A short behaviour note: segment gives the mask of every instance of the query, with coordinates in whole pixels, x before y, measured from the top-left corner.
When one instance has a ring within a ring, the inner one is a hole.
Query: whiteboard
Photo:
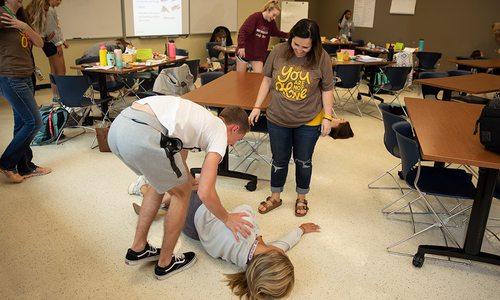
[[[237,4],[238,0],[190,0],[190,34],[211,33],[218,26],[224,26],[233,32],[237,31]]]
[[[120,37],[123,35],[122,24],[121,0],[64,0],[56,10],[58,14],[60,25],[63,35],[66,39],[83,38],[103,38]]]
[[[300,20],[304,18],[308,18],[308,2],[290,1],[282,1],[281,6],[282,9],[281,14],[281,25],[280,29],[285,32],[289,32],[294,25]]]
[[[353,22],[355,27],[360,27],[373,28],[375,9],[376,0],[354,0],[353,17]]]
[[[391,0],[390,14],[403,14],[414,15],[415,13],[416,0]]]

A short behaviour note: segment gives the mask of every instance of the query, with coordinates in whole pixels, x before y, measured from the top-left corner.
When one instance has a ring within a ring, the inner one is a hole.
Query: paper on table
[[[114,66],[103,66],[97,65],[95,66],[87,67],[84,69],[89,70],[97,70],[99,69],[104,70],[108,70],[114,68]]]
[[[385,60],[383,58],[373,57],[365,55],[357,55],[356,58],[357,61],[366,62],[370,62],[381,61]]]

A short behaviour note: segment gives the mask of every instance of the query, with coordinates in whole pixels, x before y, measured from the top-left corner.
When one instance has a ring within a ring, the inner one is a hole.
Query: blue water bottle
[[[424,49],[424,39],[420,39],[419,42],[419,51],[423,51]]]

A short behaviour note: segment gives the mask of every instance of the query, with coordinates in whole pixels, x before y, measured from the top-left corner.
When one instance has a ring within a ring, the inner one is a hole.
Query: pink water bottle
[[[172,40],[171,39],[168,43],[168,57],[171,59],[175,59],[176,55],[176,46],[174,41]]]

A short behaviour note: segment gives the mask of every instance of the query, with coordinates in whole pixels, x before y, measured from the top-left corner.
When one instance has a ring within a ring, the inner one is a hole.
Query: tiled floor
[[[198,243],[182,235],[180,250],[195,251],[199,256],[198,262],[190,269],[161,282],[153,278],[153,264],[131,267],[124,263],[124,254],[131,243],[137,218],[131,204],[142,199],[127,194],[127,185],[137,177],[112,154],[89,148],[94,135],[89,133],[59,145],[34,147],[35,163],[55,169],[51,175],[28,179],[19,186],[0,182],[0,240],[2,251],[0,262],[0,291],[3,299],[142,299],[156,297],[168,299],[236,299],[225,285],[223,274],[238,271],[237,266],[209,257]],[[284,203],[280,208],[258,217],[265,240],[270,240],[303,222],[312,221],[321,225],[322,233],[305,235],[289,255],[295,266],[296,283],[291,299],[486,299],[498,299],[500,283],[500,267],[475,262],[470,265],[428,260],[421,269],[413,268],[410,257],[388,254],[385,248],[391,243],[412,233],[409,223],[386,219],[379,210],[398,195],[398,191],[369,190],[366,183],[398,161],[384,149],[382,121],[368,116],[360,117],[338,110],[339,115],[350,120],[356,137],[348,140],[334,140],[328,137],[320,138],[314,157],[313,180],[309,196],[310,212],[304,219],[295,217],[293,211],[295,192],[293,176],[289,176],[283,197]],[[269,181],[260,180],[256,191],[248,192],[244,187],[245,181],[220,177],[217,182],[218,192],[225,206],[230,208],[246,202],[255,208],[269,194]],[[4,149],[11,137],[13,123],[10,106],[0,98],[0,149]],[[419,243],[443,243],[440,231],[434,230],[418,239],[406,243],[398,249],[414,253]],[[264,179],[269,178],[269,165],[256,161],[248,169]],[[150,243],[160,246],[162,221],[155,221],[150,234]],[[487,234],[482,249],[499,255],[500,243]],[[202,153],[189,156],[189,166],[200,166],[203,158]],[[48,89],[37,92],[37,101],[48,103],[51,97]],[[490,214],[500,216],[500,202],[495,200]],[[452,229],[462,243],[464,226]],[[231,155],[231,165],[238,162],[236,155]],[[246,151],[240,146],[239,153]],[[239,169],[244,170],[246,162]]]

